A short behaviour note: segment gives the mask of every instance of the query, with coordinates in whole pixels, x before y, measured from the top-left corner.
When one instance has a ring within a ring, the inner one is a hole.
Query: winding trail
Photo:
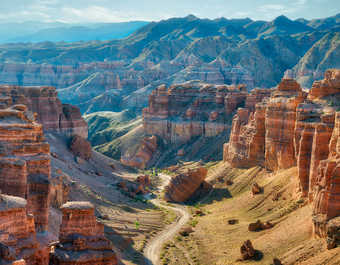
[[[172,204],[172,206],[166,205],[158,198],[155,199],[151,200],[151,202],[159,207],[162,207],[173,211],[177,213],[177,218],[175,222],[168,226],[162,231],[153,238],[147,245],[144,251],[144,254],[147,259],[147,263],[150,265],[159,265],[160,253],[161,249],[164,243],[170,240],[190,219],[190,215],[186,207],[182,205],[176,204]],[[169,182],[171,177],[164,174],[159,174],[162,180],[162,184],[159,188],[160,193]]]

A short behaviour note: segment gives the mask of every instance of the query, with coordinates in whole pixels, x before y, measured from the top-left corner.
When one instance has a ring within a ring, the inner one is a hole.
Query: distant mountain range
[[[245,83],[249,89],[256,87],[271,87],[276,85],[284,75],[285,71],[290,69],[304,87],[310,86],[311,82],[320,78],[325,68],[340,67],[339,51],[340,14],[324,19],[308,20],[302,19],[292,20],[282,15],[271,21],[254,21],[248,18],[242,19],[230,19],[222,18],[211,20],[198,18],[192,15],[182,18],[175,18],[149,23],[139,28],[126,38],[117,40],[80,42],[64,42],[16,43],[0,45],[0,83],[27,85],[51,85],[57,87],[63,101],[79,105],[84,113],[105,110],[121,111],[125,109],[134,109],[138,112],[147,104],[148,96],[155,87],[161,84],[169,85],[192,80],[200,80],[204,82],[216,84],[232,84]],[[67,34],[75,29],[71,28],[62,32]]]
[[[0,23],[0,43],[17,42],[42,42],[46,41],[55,42],[72,42],[83,41],[121,39],[126,37],[138,29],[148,24],[150,22],[142,21],[136,21],[116,23],[103,23],[81,24],[70,24],[58,22],[48,23],[30,21],[32,22],[16,23]]]

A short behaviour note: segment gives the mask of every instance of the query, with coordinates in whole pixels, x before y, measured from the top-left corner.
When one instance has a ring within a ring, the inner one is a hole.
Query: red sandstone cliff
[[[8,195],[0,194],[0,264],[33,265],[49,265],[50,243],[51,238],[48,230],[49,220],[49,210],[52,198],[54,207],[59,207],[65,200],[67,196],[67,191],[63,186],[62,171],[57,171],[51,178],[51,168],[50,147],[44,137],[44,130],[71,135],[81,143],[85,140],[79,135],[86,136],[83,131],[84,127],[76,125],[83,123],[78,109],[66,105],[60,113],[62,106],[56,95],[54,88],[30,88],[12,87],[0,87],[0,191]],[[68,254],[72,251],[76,253],[70,260],[58,259],[54,264],[117,264],[116,258],[107,239],[105,239],[102,225],[96,223],[93,206],[85,211],[89,218],[83,218],[85,213],[81,210],[71,210],[74,216],[71,226],[78,227],[77,234],[70,235],[71,228],[67,224],[61,227],[61,244],[57,251]],[[75,152],[81,151],[88,158],[91,151],[89,144],[84,150],[74,143],[73,148]],[[64,117],[65,123],[61,122],[60,117]],[[40,117],[41,124],[35,120]],[[38,111],[36,116],[32,111]],[[80,247],[84,247],[79,253]],[[85,243],[81,245],[84,240],[85,235]]]
[[[69,136],[77,135],[86,139],[87,139],[88,133],[87,123],[84,121],[78,108],[68,104],[62,104],[58,98],[56,89],[53,87],[31,87],[9,86],[0,86],[0,91],[1,99],[0,103],[1,108],[5,108],[13,104],[22,104],[27,106],[29,110],[37,114],[37,121],[43,125],[44,131],[51,131],[63,133]]]
[[[94,213],[94,208],[92,204],[88,202],[68,202],[61,207],[63,213],[62,222],[60,229],[60,243],[56,246],[51,258],[52,264],[59,265],[78,265],[82,264],[111,265],[117,265],[117,259],[112,249],[111,242],[104,237],[104,225],[97,222]]]
[[[48,219],[49,197],[50,166],[49,145],[44,139],[42,125],[35,122],[34,118],[27,110],[26,106],[22,105],[15,105],[10,108],[0,110],[0,163],[1,167],[0,174],[0,189],[7,194],[24,198],[27,198],[27,203],[28,213],[33,213],[37,231],[42,232],[47,230]]]
[[[17,197],[0,194],[0,264],[13,264],[20,265],[25,264],[32,265],[36,264],[43,265],[49,265],[49,249],[47,244],[45,245],[41,238],[37,238],[35,230],[33,215],[27,214],[27,204],[25,199]]]
[[[308,94],[302,91],[298,83],[291,79],[285,78],[273,92],[269,98],[255,105],[255,110],[250,107],[243,109],[239,109],[234,118],[229,142],[224,147],[224,160],[237,167],[248,167],[256,165],[262,165],[268,169],[275,170],[297,166],[301,195],[308,198],[314,205],[313,221],[316,234],[324,237],[332,234],[333,238],[328,240],[332,246],[340,243],[340,238],[334,239],[334,233],[328,231],[335,231],[335,221],[330,221],[340,215],[340,202],[339,189],[340,181],[339,158],[340,152],[339,145],[339,123],[340,115],[337,111],[340,105],[340,70],[327,70],[324,79],[314,83]],[[332,224],[328,229],[328,223]]]
[[[228,122],[231,113],[241,106],[245,104],[246,94],[246,90],[245,86],[212,85],[195,81],[177,85],[173,85],[167,88],[163,85],[154,90],[149,97],[149,106],[143,110],[143,124],[146,135],[155,135],[172,144],[189,142],[193,137],[200,136],[211,137],[226,131],[230,126]]]

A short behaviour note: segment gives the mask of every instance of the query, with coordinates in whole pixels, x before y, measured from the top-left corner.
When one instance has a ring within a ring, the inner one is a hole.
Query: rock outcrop
[[[87,139],[88,133],[87,125],[81,116],[79,108],[68,104],[62,104],[57,95],[57,90],[53,87],[33,87],[11,86],[5,86],[0,86],[1,108],[5,108],[14,104],[22,104],[27,106],[30,111],[37,114],[37,121],[43,125],[44,131],[49,131],[62,133],[68,136],[78,135],[83,138]]]
[[[88,160],[91,158],[92,152],[91,144],[85,139],[84,138],[77,135],[74,136],[73,135],[70,141],[69,147],[71,151],[74,155],[86,160]]]
[[[50,179],[51,170],[50,168],[49,145],[44,139],[42,125],[37,123],[34,118],[24,105],[15,105],[10,108],[0,110],[0,144],[1,148],[0,153],[0,189],[8,195],[18,196],[23,198],[27,198],[27,206],[28,212],[33,214],[37,231],[42,232],[47,231],[48,219]]]
[[[135,155],[125,154],[121,158],[121,163],[128,166],[135,167],[141,169],[143,169],[147,167],[148,163],[152,158],[157,149],[158,145],[158,141],[157,137],[153,135],[154,136],[148,137],[144,137],[144,138],[141,142],[137,151]]]
[[[13,264],[20,265],[24,264],[31,265],[37,264],[42,265],[49,265],[49,248],[46,242],[40,237],[36,235],[33,215],[27,214],[27,202],[23,198],[0,194],[0,264]]]
[[[249,240],[248,240],[243,243],[243,244],[240,248],[240,249],[242,260],[248,260],[254,258],[255,254],[255,249],[254,249],[251,241]]]
[[[46,107],[50,103],[52,109],[59,100],[48,95],[44,97],[41,93],[48,93],[42,88],[28,88],[28,92],[24,92],[24,88],[2,87],[0,91],[0,189],[5,195],[0,193],[0,264],[33,265],[48,265],[50,261],[51,241],[54,235],[49,231],[49,210],[52,205],[58,208],[67,198],[67,187],[64,187],[63,173],[59,170],[54,169],[52,177],[50,147],[44,137],[44,130],[69,135],[76,134],[72,137],[83,139],[74,130],[71,122],[66,131],[60,130],[67,127],[54,127],[57,123],[51,121],[48,116],[50,111],[54,112]],[[71,242],[71,251],[77,251],[83,247],[86,251],[71,256],[72,262],[63,263],[63,259],[51,264],[117,264],[116,258],[108,241],[104,236],[103,225],[97,224],[95,219],[93,206],[86,207],[87,211],[77,210],[71,210],[74,216],[75,223],[66,222],[65,230],[61,229],[60,237],[62,244],[58,253],[63,253],[63,246],[66,246],[66,253],[69,254],[69,242]],[[73,224],[77,227],[74,237],[70,235]],[[67,107],[70,111],[69,117],[75,117],[72,113],[73,107]],[[40,116],[44,124],[37,123],[36,118]],[[65,205],[65,218],[69,216]],[[38,115],[33,114],[32,110],[38,110]],[[91,150],[89,146],[86,151]]]
[[[83,264],[112,265],[117,265],[117,260],[116,255],[112,249],[111,242],[104,237],[104,225],[97,222],[94,213],[94,208],[92,204],[88,202],[68,202],[61,207],[63,213],[62,222],[60,229],[60,243],[56,245],[54,252],[51,256],[51,263],[57,265],[78,265]]]
[[[191,197],[204,181],[206,177],[207,173],[207,169],[201,167],[196,169],[187,170],[186,172],[179,173],[173,177],[168,185],[165,189],[165,193],[164,198],[166,201],[179,202],[183,202],[187,200]]]
[[[230,134],[229,143],[224,145],[224,149],[223,154],[224,160],[230,162],[231,165],[237,167],[246,167],[258,165],[264,165],[265,159],[265,113],[266,107],[265,103],[260,102],[271,95],[272,91],[267,89],[256,89],[247,95],[245,108],[239,108],[233,119],[232,125],[232,129]]]
[[[340,151],[339,147],[340,117],[339,109],[340,103],[340,69],[326,70],[324,79],[314,83],[309,93],[302,91],[298,83],[289,78],[284,78],[277,88],[273,91],[270,97],[255,105],[255,109],[247,108],[239,109],[233,120],[232,130],[229,142],[224,147],[224,160],[230,162],[232,166],[243,167],[250,167],[254,165],[261,165],[270,170],[284,169],[294,166],[298,167],[299,188],[302,197],[306,197],[314,204],[313,219],[315,234],[323,237],[327,237],[327,225],[331,220],[340,216]]]
[[[207,84],[195,81],[190,82],[178,85],[173,85],[168,88],[164,85],[160,86],[152,92],[149,98],[149,106],[143,110],[143,124],[146,135],[157,135],[168,143],[175,144],[189,142],[192,138],[200,136],[208,137],[215,136],[230,129],[230,114],[234,112],[237,108],[244,105],[247,93],[245,86],[241,85],[237,86],[217,85]]]

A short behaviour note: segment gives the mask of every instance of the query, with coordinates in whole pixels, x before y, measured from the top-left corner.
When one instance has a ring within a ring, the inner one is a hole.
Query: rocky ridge
[[[41,85],[55,86],[59,89],[63,101],[81,106],[82,111],[88,113],[95,111],[111,110],[120,111],[126,108],[140,110],[147,105],[147,97],[152,90],[162,83],[169,85],[197,79],[207,83],[220,84],[246,84],[248,88],[274,86],[286,70],[297,66],[296,72],[302,79],[306,75],[309,81],[317,79],[324,67],[338,67],[336,57],[340,48],[335,45],[323,45],[318,49],[319,41],[339,33],[339,22],[335,17],[322,20],[322,27],[310,22],[289,19],[283,15],[269,22],[247,19],[201,19],[194,16],[188,16],[183,18],[174,18],[149,24],[122,40],[64,43],[43,42],[34,44],[22,43],[0,45],[3,52],[0,56],[0,82],[5,84],[32,86]],[[302,61],[298,62],[302,56],[307,56]],[[314,71],[317,75],[313,76]]]

